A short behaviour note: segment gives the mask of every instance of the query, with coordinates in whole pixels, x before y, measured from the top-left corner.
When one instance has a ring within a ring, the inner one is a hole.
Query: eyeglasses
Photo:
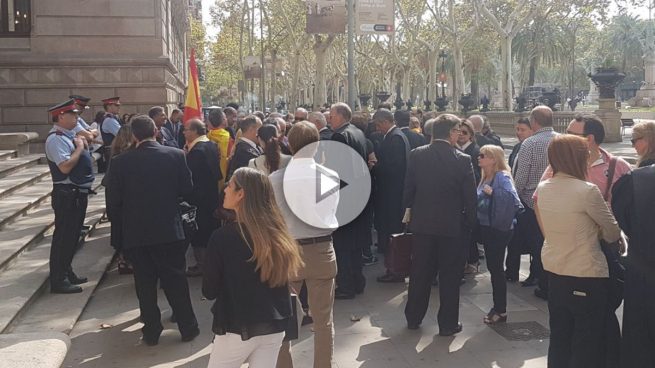
[[[469,135],[469,132],[466,130],[461,130],[460,133],[462,135]]]
[[[588,136],[582,133],[575,133],[567,130],[566,133],[566,134],[573,135],[580,137],[585,137]]]
[[[486,156],[482,153],[481,152],[478,156],[479,159],[484,159],[485,157]]]
[[[639,138],[635,138],[631,139],[631,142],[633,146],[637,143],[636,142],[644,138],[642,137],[637,137]]]

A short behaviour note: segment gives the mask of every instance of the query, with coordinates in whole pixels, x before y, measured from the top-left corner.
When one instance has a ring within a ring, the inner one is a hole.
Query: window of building
[[[31,27],[31,0],[0,0],[0,37],[26,37],[30,35]]]

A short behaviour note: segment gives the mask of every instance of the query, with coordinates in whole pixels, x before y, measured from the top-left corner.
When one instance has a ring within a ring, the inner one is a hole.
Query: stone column
[[[641,88],[636,94],[636,100],[637,106],[652,106],[655,101],[655,55],[651,55],[644,58],[645,65],[645,84]]]
[[[599,104],[599,109],[594,112],[602,121],[605,129],[605,143],[622,142],[621,129],[621,113],[616,107],[616,100],[614,99],[601,98],[598,100]]]

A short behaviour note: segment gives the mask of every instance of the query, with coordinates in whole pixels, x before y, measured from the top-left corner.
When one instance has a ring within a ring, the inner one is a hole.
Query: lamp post
[[[447,52],[446,54],[445,50],[441,50],[439,56],[442,60],[441,71],[439,78],[439,79],[441,83],[442,91],[442,97],[444,98],[446,97],[445,90],[446,75],[445,72],[445,61],[447,57]]]

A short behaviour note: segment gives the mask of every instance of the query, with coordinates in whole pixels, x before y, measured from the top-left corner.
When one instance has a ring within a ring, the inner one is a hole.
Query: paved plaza
[[[491,288],[489,274],[481,267],[481,273],[469,277],[461,289],[460,319],[464,326],[463,332],[453,337],[439,337],[436,321],[438,302],[438,287],[433,288],[430,308],[420,330],[407,330],[403,312],[407,296],[407,284],[379,284],[373,279],[383,271],[382,264],[364,268],[369,282],[365,293],[354,300],[336,301],[334,315],[336,328],[335,349],[336,366],[340,368],[360,367],[379,368],[430,367],[468,368],[497,367],[507,368],[530,367],[545,367],[548,339],[535,338],[525,341],[510,341],[482,322],[483,316],[491,307]],[[168,321],[170,308],[160,292],[160,305],[165,328],[158,346],[149,347],[140,342],[139,312],[131,276],[118,274],[113,268],[105,277],[71,334],[72,346],[63,367],[135,367],[206,367],[211,344],[211,302],[203,299],[200,292],[201,278],[190,279],[191,295],[201,329],[201,335],[191,343],[181,343],[176,326]],[[533,288],[522,288],[517,282],[508,286],[508,310],[510,323],[533,321],[544,327],[548,326],[547,303],[531,295]],[[303,326],[300,340],[295,341],[292,351],[296,367],[311,367],[313,348],[312,326]],[[526,339],[530,338],[530,329],[519,326],[515,333]]]
[[[368,282],[365,293],[353,300],[335,301],[334,315],[336,331],[335,344],[335,362],[337,367],[395,368],[418,367],[478,368],[487,367],[513,368],[546,367],[548,318],[547,303],[533,295],[533,287],[524,288],[518,283],[508,283],[508,324],[497,331],[483,323],[483,317],[491,307],[492,299],[490,278],[482,260],[479,274],[466,276],[466,283],[461,286],[460,319],[464,326],[463,332],[453,337],[439,337],[436,319],[438,307],[438,287],[434,287],[428,312],[420,330],[407,330],[404,315],[407,293],[407,284],[379,284],[374,278],[384,272],[382,262],[364,269]],[[212,303],[201,296],[201,278],[189,278],[192,299],[202,334],[191,343],[182,343],[175,324],[168,321],[171,311],[161,291],[160,304],[165,328],[158,346],[148,347],[140,341],[139,311],[131,275],[119,275],[114,266],[106,275],[71,333],[72,345],[63,367],[133,368],[140,367],[173,368],[199,368],[207,365],[212,337],[210,308]],[[304,368],[313,366],[313,338],[311,326],[303,326],[299,340],[295,341],[292,350],[295,366]],[[634,151],[626,140],[622,143],[608,144],[607,149],[615,154],[634,157]],[[527,276],[529,256],[522,256],[521,280]],[[107,238],[98,240],[95,246],[109,246]],[[515,141],[510,137],[502,137],[505,143],[512,145]]]

